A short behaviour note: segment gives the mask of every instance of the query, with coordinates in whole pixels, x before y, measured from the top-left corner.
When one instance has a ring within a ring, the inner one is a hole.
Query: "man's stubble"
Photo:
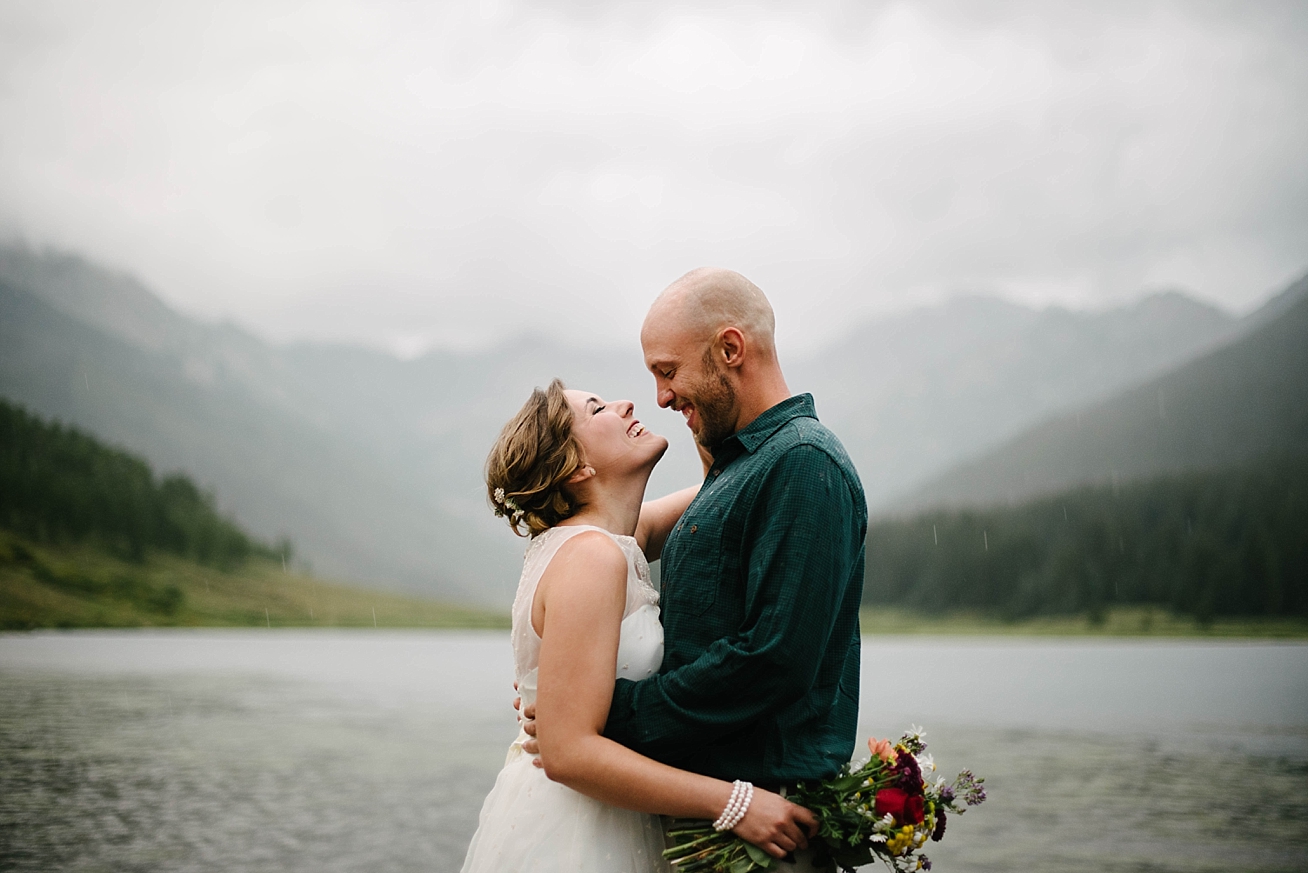
[[[718,446],[735,432],[734,415],[737,404],[736,393],[725,372],[720,366],[711,348],[706,351],[703,359],[704,377],[695,388],[693,401],[701,425],[695,440],[712,454]]]

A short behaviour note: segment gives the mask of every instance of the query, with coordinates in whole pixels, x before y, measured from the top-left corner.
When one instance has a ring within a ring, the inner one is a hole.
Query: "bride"
[[[531,535],[512,615],[515,672],[524,705],[535,702],[541,767],[521,747],[528,737],[521,731],[485,803],[462,869],[464,873],[513,873],[517,871],[561,871],[593,873],[649,873],[668,869],[661,855],[664,846],[659,815],[708,819],[779,858],[803,846],[816,822],[811,813],[772,792],[672,768],[630,750],[602,736],[616,677],[639,680],[658,672],[664,648],[657,593],[649,581],[648,560],[657,559],[669,532],[696,492],[693,488],[642,505],[646,482],[669,442],[636,421],[630,401],[608,403],[584,392],[568,390],[556,378],[545,391],[538,389],[502,432],[487,460],[486,481],[495,509],[517,533]]]

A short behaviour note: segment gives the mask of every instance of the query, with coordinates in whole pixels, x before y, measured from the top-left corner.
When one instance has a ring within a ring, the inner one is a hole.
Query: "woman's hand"
[[[779,795],[755,787],[753,798],[745,816],[731,831],[737,836],[757,846],[777,858],[783,858],[795,850],[807,848],[809,838],[816,835],[819,821],[810,810],[792,803]]]

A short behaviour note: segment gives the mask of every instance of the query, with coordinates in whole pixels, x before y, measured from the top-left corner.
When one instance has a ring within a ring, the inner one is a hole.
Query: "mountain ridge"
[[[1241,330],[1232,341],[1108,399],[1050,417],[1002,445],[944,471],[894,507],[898,515],[938,507],[1014,503],[1072,486],[1234,465],[1268,452],[1308,453],[1308,280],[1305,276],[1241,321]]]
[[[365,347],[315,341],[273,345],[236,325],[200,323],[177,312],[129,275],[102,269],[74,255],[0,246],[0,327],[16,337],[0,354],[0,393],[143,454],[156,468],[192,471],[247,528],[268,539],[288,533],[319,571],[343,574],[359,581],[501,606],[511,598],[523,544],[488,512],[481,475],[485,454],[504,422],[536,386],[555,376],[605,397],[633,399],[645,424],[669,435],[673,445],[651,478],[651,495],[699,482],[699,464],[680,415],[656,408],[636,339],[625,349],[524,334],[477,353],[433,350],[409,361]],[[1219,343],[1239,329],[1240,320],[1181,294],[1164,292],[1125,307],[1093,313],[1031,308],[992,298],[967,298],[858,326],[817,354],[783,360],[793,391],[814,391],[819,414],[844,442],[858,466],[874,510],[957,461],[1012,436],[1033,421],[1148,377]],[[22,335],[29,321],[41,338]]]

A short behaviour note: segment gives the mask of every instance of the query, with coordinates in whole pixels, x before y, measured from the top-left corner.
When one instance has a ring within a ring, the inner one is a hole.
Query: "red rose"
[[[878,818],[890,813],[900,824],[921,824],[924,819],[924,802],[922,796],[911,796],[900,788],[885,788],[878,791],[875,797],[875,812]]]
[[[889,814],[898,819],[903,818],[905,804],[908,799],[907,793],[897,788],[885,788],[878,791],[875,797],[875,813],[879,818]]]

